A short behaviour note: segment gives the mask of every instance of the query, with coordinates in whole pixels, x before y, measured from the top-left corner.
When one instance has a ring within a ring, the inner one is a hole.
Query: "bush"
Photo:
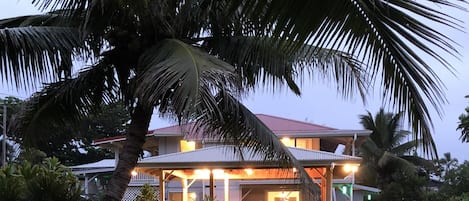
[[[137,196],[136,201],[156,201],[155,194],[155,192],[153,188],[148,184],[144,184],[143,188],[141,190],[141,194]]]
[[[76,177],[62,165],[60,163],[57,158],[47,158],[40,164],[32,165],[27,162],[20,164],[9,164],[0,169],[0,194],[1,198],[7,200],[26,201],[78,201],[85,200],[80,197],[81,192],[79,183]]]

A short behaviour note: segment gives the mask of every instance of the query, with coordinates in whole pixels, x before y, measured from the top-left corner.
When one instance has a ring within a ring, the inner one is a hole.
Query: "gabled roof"
[[[116,160],[114,159],[103,159],[103,160],[92,163],[85,164],[68,167],[76,174],[89,173],[107,172],[114,171],[115,167]]]
[[[276,134],[279,136],[287,135],[291,137],[337,137],[350,136],[356,133],[358,136],[369,135],[369,131],[361,130],[341,130],[329,127],[311,123],[294,120],[285,118],[262,114],[255,115],[268,127]],[[204,135],[197,133],[189,133],[192,129],[193,124],[181,125],[177,125],[151,130],[148,132],[147,136],[155,136],[159,137],[170,136],[184,136],[191,140],[196,140]],[[125,136],[117,136],[115,137],[98,139],[93,142],[96,145],[125,140]],[[184,135],[185,133],[189,135]]]
[[[145,158],[138,162],[137,167],[166,168],[170,169],[203,168],[209,166],[213,168],[241,168],[249,166],[254,168],[269,167],[278,167],[279,165],[277,161],[265,161],[261,155],[255,154],[246,148],[242,148],[239,152],[235,152],[235,146],[229,145],[219,145],[195,150],[187,152],[182,152]],[[301,162],[303,166],[307,167],[326,166],[332,163],[338,164],[355,163],[360,163],[361,159],[362,158],[345,155],[340,155],[328,152],[288,147],[288,148],[295,158]]]

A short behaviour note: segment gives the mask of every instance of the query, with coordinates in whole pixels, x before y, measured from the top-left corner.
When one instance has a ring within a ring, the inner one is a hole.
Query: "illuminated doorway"
[[[267,192],[267,197],[268,197],[267,201],[299,201],[299,192],[297,191],[271,191]]]

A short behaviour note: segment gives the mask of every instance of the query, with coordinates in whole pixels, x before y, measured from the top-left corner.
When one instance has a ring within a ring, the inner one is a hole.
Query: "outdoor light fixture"
[[[345,164],[344,166],[344,170],[346,173],[350,173],[350,172],[354,173],[358,171],[358,165]]]
[[[243,170],[245,171],[248,176],[249,174],[249,176],[253,174],[253,169],[249,168]]]
[[[351,179],[352,179],[351,183],[350,196],[350,200],[353,201],[353,191],[355,180],[355,172],[359,171],[358,170],[358,165],[356,164],[345,164],[343,168],[346,173],[351,173]]]
[[[133,177],[137,176],[138,173],[134,170],[132,172],[131,170],[131,174]]]
[[[215,178],[224,178],[225,174],[223,169],[215,169],[211,170],[207,169],[196,169],[195,171],[194,169],[194,174],[199,178],[208,178],[210,177],[210,173],[212,172]]]

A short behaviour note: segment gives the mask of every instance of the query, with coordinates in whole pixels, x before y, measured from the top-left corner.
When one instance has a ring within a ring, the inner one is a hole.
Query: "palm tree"
[[[462,142],[469,142],[469,107],[466,107],[465,109],[465,113],[460,115],[459,118],[459,123],[457,129],[457,130],[461,130],[461,134],[460,138]],[[469,98],[469,96],[466,96],[466,98]]]
[[[39,15],[0,20],[0,73],[7,84],[23,88],[34,86],[39,82],[51,83],[30,98],[17,122],[15,132],[20,133],[25,140],[41,138],[50,127],[75,122],[85,115],[96,112],[100,103],[118,99],[125,103],[131,117],[126,143],[106,196],[106,200],[120,200],[130,178],[129,172],[135,166],[154,108],[163,116],[172,116],[181,122],[194,121],[206,131],[228,141],[235,141],[269,157],[295,165],[296,161],[270,131],[245,107],[239,103],[239,97],[259,84],[272,84],[276,87],[286,85],[299,96],[300,90],[294,81],[305,73],[327,77],[337,82],[338,90],[350,97],[357,89],[363,98],[368,85],[381,72],[383,79],[378,79],[392,104],[407,112],[415,133],[421,136],[429,152],[434,146],[430,131],[431,121],[425,100],[429,100],[438,112],[444,99],[439,80],[428,64],[415,51],[426,53],[447,66],[445,59],[435,52],[433,46],[453,54],[452,40],[422,22],[428,20],[451,27],[459,27],[456,20],[419,2],[370,0],[295,1],[273,0],[269,1],[167,0],[114,1],[110,0],[38,0],[33,2],[46,13]],[[445,1],[428,1],[446,7],[461,8],[456,4]],[[88,67],[72,69],[73,60],[83,61]],[[306,185],[314,192],[318,192],[314,185]]]
[[[417,148],[422,141],[418,139],[410,140],[405,139],[412,133],[401,129],[401,117],[402,113],[396,114],[384,112],[382,108],[374,117],[369,111],[367,115],[360,115],[361,123],[364,128],[372,131],[369,138],[364,142],[360,148],[360,152],[363,158],[362,170],[364,182],[369,185],[376,185],[382,188],[392,182],[396,182],[396,174],[400,174],[415,175],[418,171],[420,167],[430,167],[432,163],[414,154]]]

